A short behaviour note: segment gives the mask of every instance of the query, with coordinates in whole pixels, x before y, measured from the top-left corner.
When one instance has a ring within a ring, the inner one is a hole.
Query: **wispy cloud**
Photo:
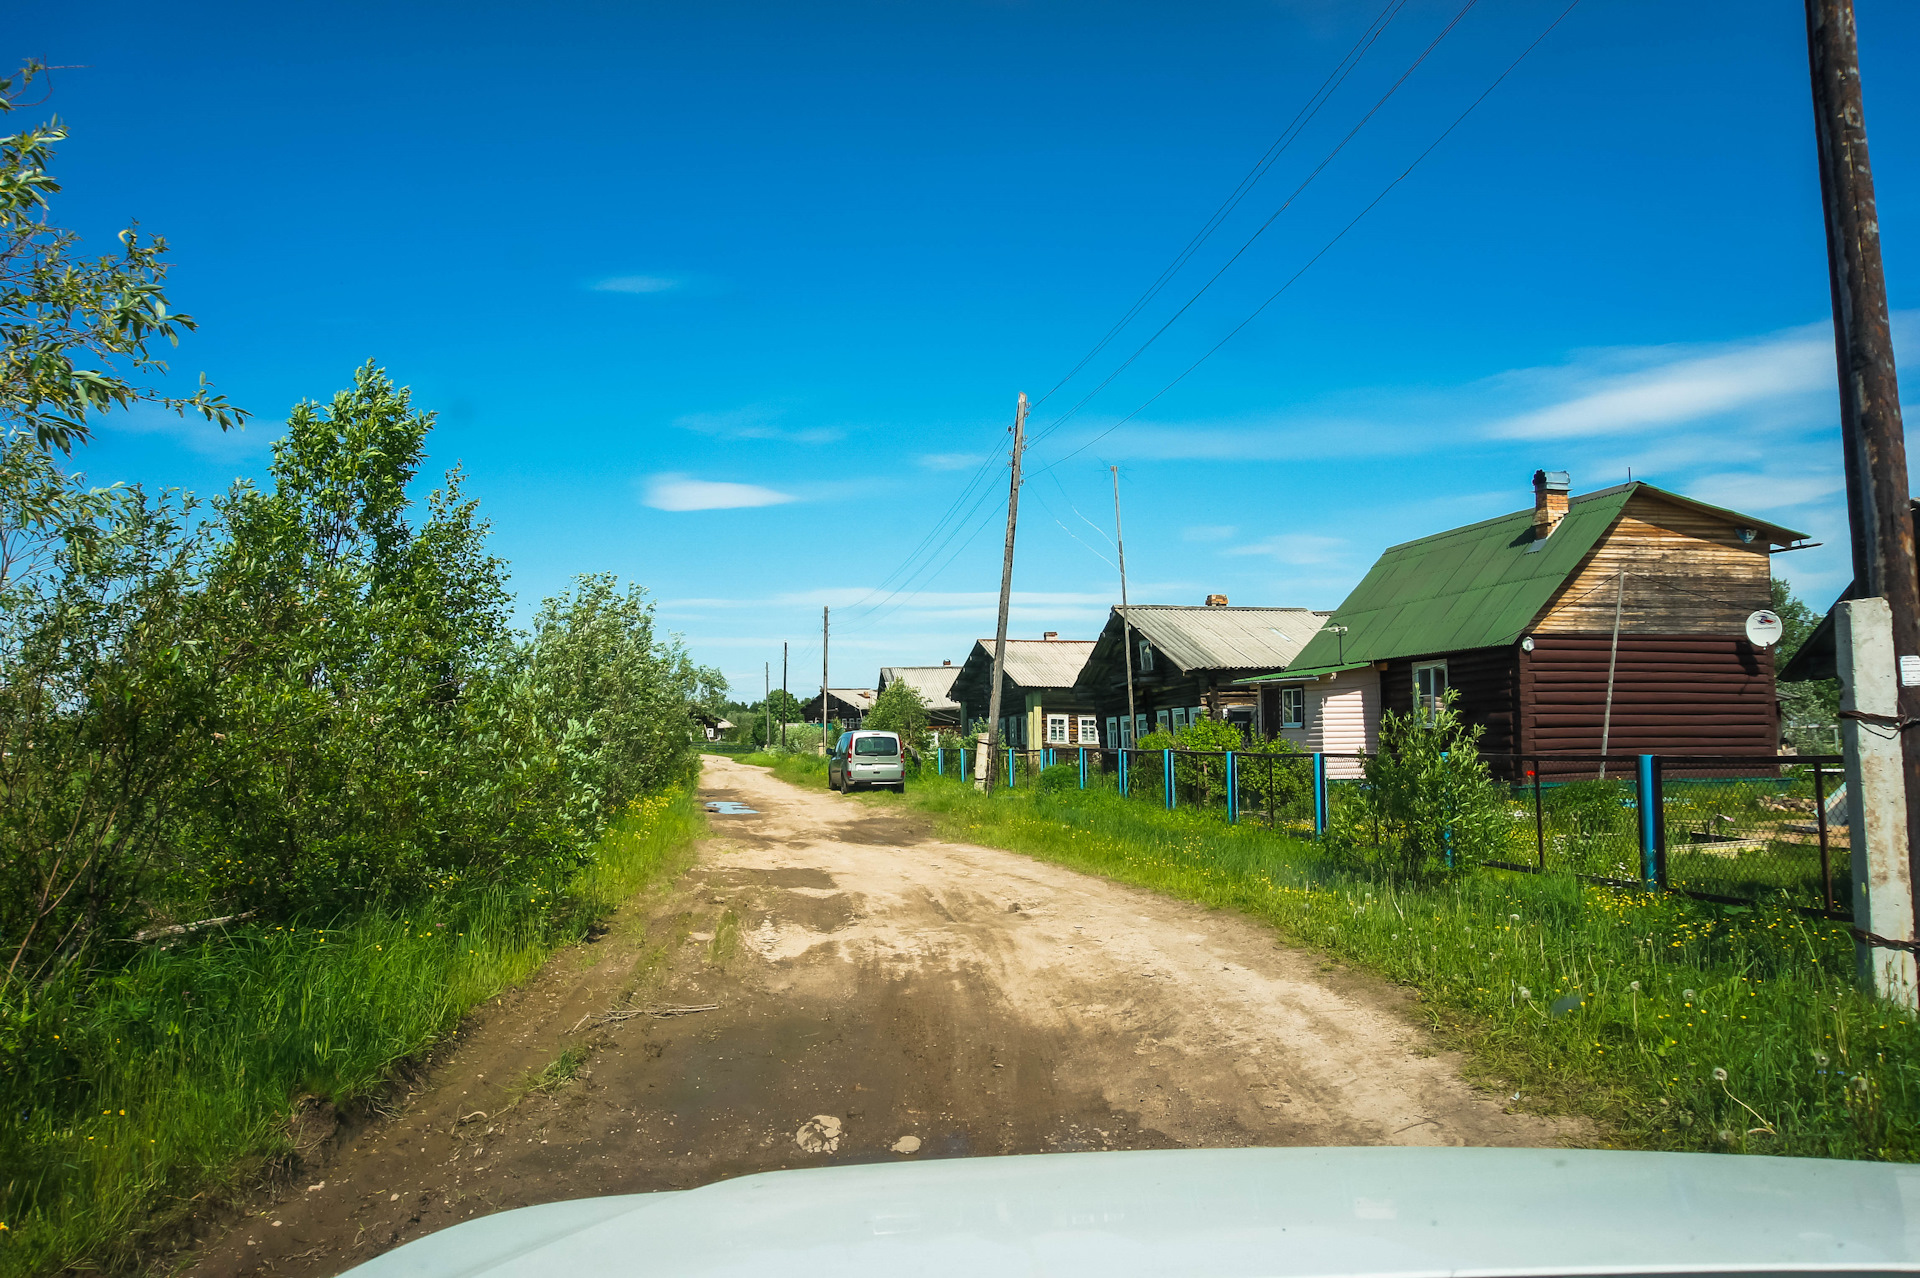
[[[136,404],[130,408],[114,410],[92,419],[99,428],[123,434],[163,437],[191,451],[216,460],[229,461],[265,453],[282,431],[282,423],[254,421],[248,427],[225,431],[196,414],[181,415],[151,404]]]
[[[1744,511],[1759,513],[1795,507],[1826,500],[1844,491],[1844,477],[1837,467],[1826,473],[1724,473],[1699,476],[1688,485],[1688,495],[1708,503]]]
[[[918,459],[919,465],[926,469],[937,471],[955,471],[970,468],[983,460],[983,456],[978,454],[956,453],[922,454]]]
[[[762,507],[790,503],[800,499],[794,495],[757,485],[736,482],[699,480],[680,474],[659,474],[650,478],[645,485],[645,504],[657,510],[676,512]]]
[[[1616,350],[1560,368],[1516,371],[1495,380],[1519,397],[1547,391],[1555,402],[1491,422],[1483,431],[1490,438],[1524,440],[1569,439],[1644,432],[1709,419],[1794,397],[1831,392],[1834,375],[1831,328],[1824,324],[1811,324],[1749,341],[1713,345]]]
[[[670,291],[680,287],[681,281],[672,278],[646,275],[623,275],[604,278],[588,286],[594,291],[634,294],[650,294]]]
[[[1203,525],[1185,527],[1180,531],[1183,541],[1195,543],[1204,543],[1230,540],[1235,534],[1237,530],[1235,526],[1223,525]]]
[[[731,410],[683,415],[673,421],[676,427],[712,437],[731,440],[764,440],[813,444],[834,442],[845,437],[840,429],[823,427],[792,430],[778,424],[785,410],[755,405]]]
[[[1288,565],[1316,565],[1332,563],[1340,559],[1347,542],[1341,538],[1310,534],[1279,534],[1256,542],[1228,548],[1222,553],[1235,556],[1264,556]]]

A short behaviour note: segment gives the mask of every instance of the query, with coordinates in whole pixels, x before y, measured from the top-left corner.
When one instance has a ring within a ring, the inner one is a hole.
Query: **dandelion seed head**
[[[1728,1078],[1728,1073],[1725,1068],[1717,1067],[1712,1071],[1712,1076],[1715,1081],[1725,1083]]]

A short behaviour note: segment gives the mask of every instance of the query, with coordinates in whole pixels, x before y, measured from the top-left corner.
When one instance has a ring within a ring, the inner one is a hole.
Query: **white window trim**
[[[1097,716],[1081,715],[1078,719],[1079,744],[1086,746],[1097,746],[1099,742],[1099,722]]]
[[[1413,705],[1417,713],[1429,716],[1437,707],[1437,698],[1423,698],[1420,692],[1420,675],[1424,672],[1438,670],[1441,677],[1442,693],[1451,686],[1447,662],[1443,660],[1415,663],[1411,672]],[[1430,705],[1424,702],[1435,702]]]
[[[1143,638],[1138,641],[1138,672],[1144,674],[1152,674],[1154,669],[1153,658],[1153,651],[1151,642]]]
[[[1062,714],[1047,714],[1045,720],[1046,744],[1050,746],[1069,744],[1069,716]]]

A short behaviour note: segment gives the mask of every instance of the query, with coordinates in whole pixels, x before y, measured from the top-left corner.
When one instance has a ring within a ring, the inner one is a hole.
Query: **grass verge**
[[[0,1045],[0,1113],[0,1275],[31,1275],[78,1267],[112,1270],[132,1265],[143,1242],[187,1214],[197,1200],[247,1180],[294,1152],[289,1109],[308,1095],[343,1105],[377,1092],[401,1065],[450,1033],[468,1010],[533,972],[554,951],[635,892],[674,876],[688,861],[705,819],[688,791],[637,801],[601,844],[595,862],[560,891],[489,897],[458,907],[369,913],[325,926],[238,928],[151,950],[119,972],[48,990],[34,1017],[52,1030],[30,1043]]]
[[[1842,925],[1804,918],[1783,906],[1724,907],[1672,895],[1586,886],[1570,877],[1482,871],[1410,882],[1361,863],[1332,858],[1309,839],[1103,792],[1016,790],[987,797],[965,784],[923,774],[904,797],[877,793],[860,802],[908,805],[933,815],[942,837],[999,847],[1211,906],[1236,909],[1271,924],[1286,940],[1325,951],[1419,991],[1422,1010],[1447,1043],[1466,1051],[1473,1076],[1513,1088],[1524,1107],[1591,1117],[1608,1143],[1635,1147],[1906,1160],[1920,1157],[1920,1026],[1855,987],[1852,944]],[[800,784],[824,785],[820,760],[778,758],[774,772]]]

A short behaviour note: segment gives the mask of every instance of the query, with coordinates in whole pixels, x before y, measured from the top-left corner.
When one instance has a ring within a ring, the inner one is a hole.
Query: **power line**
[[[1178,375],[1119,420],[1034,473],[1046,473],[1117,430],[1171,390],[1251,323],[1308,271],[1398,186],[1471,115],[1474,110],[1564,21],[1581,0],[1572,0],[1552,22],[1419,155],[1273,293],[1216,343]]]
[[[1406,5],[1407,0],[1390,0],[1346,54],[1205,223],[1112,327],[1051,389],[1035,401],[1034,408],[1044,403],[1090,363],[1163,289],[1238,206],[1343,83]]]
[[[1037,444],[1056,431],[1117,378],[1186,313],[1252,246],[1331,164],[1477,4],[1479,0],[1466,0],[1458,12],[1338,143],[1329,151],[1292,192],[1201,287],[1125,360],[1071,408],[1033,436]]]

